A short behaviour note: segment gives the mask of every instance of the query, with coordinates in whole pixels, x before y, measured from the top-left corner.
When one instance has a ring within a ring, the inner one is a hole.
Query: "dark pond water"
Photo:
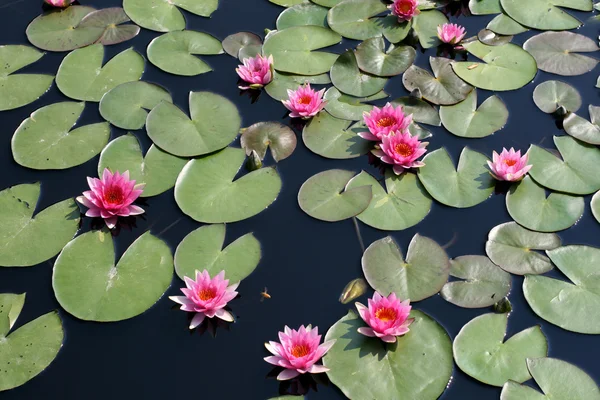
[[[182,284],[177,277],[164,297],[143,315],[124,322],[106,324],[83,322],[61,310],[66,336],[64,347],[48,369],[24,386],[1,394],[1,399],[18,400],[46,397],[61,399],[168,399],[182,397],[240,399],[265,399],[279,394],[279,383],[266,377],[272,368],[262,358],[267,355],[262,342],[273,339],[285,324],[295,327],[310,323],[325,331],[350,308],[336,301],[346,282],[361,275],[361,249],[351,220],[331,224],[311,219],[298,208],[296,197],[301,184],[314,174],[334,167],[376,173],[365,157],[346,161],[327,160],[311,153],[300,143],[294,155],[277,166],[285,184],[279,198],[268,210],[248,220],[228,225],[228,242],[252,230],[262,243],[263,257],[258,269],[240,285],[241,297],[230,304],[239,320],[229,330],[219,329],[216,336],[188,331],[188,314],[174,309],[166,295],[177,295]],[[567,80],[540,72],[534,82],[521,90],[499,94],[511,111],[508,126],[490,138],[476,140],[458,139],[441,128],[434,128],[429,150],[445,146],[455,158],[465,145],[487,154],[510,145],[525,150],[533,143],[551,146],[551,136],[563,134],[556,126],[553,118],[537,109],[532,100],[533,87],[545,80],[561,79],[580,89],[585,105],[598,103],[597,71]],[[96,176],[97,157],[83,165],[63,171],[43,172],[25,169],[14,162],[10,149],[11,136],[22,120],[39,107],[66,99],[54,85],[50,92],[29,106],[0,114],[0,188],[27,182],[42,181],[39,209],[87,190],[85,176]],[[492,227],[510,220],[504,204],[504,195],[496,195],[472,209],[460,210],[436,204],[425,220],[416,227],[392,234],[404,250],[415,232],[443,243],[457,239],[447,250],[451,257],[483,253],[487,234]],[[233,100],[242,112],[244,127],[259,121],[283,120],[285,108],[264,93],[255,105],[237,90],[236,60],[228,55],[205,57],[216,71],[194,78],[171,76],[147,63],[144,79],[168,87],[178,105],[186,110],[188,91],[212,90]],[[570,333],[539,319],[530,309],[521,293],[522,278],[513,276],[512,305],[508,336],[538,323],[549,340],[551,356],[576,364],[600,382],[600,340],[596,337]],[[210,32],[221,40],[231,33],[247,30],[262,34],[264,28],[273,28],[281,8],[262,0],[221,0],[220,7],[211,20],[187,14],[188,29]],[[131,231],[122,231],[116,242],[119,257],[134,240],[149,229],[173,248],[199,224],[181,213],[174,202],[172,190],[147,201],[146,214]],[[27,302],[16,327],[58,307],[51,285],[53,259],[32,268],[0,268],[0,292],[27,292]],[[26,44],[25,27],[41,10],[41,0],[0,0],[0,44]],[[438,295],[414,305],[437,319],[453,338],[470,319],[489,310],[467,310],[449,304]],[[498,399],[501,389],[480,384],[455,368],[453,379],[442,399]],[[600,226],[591,216],[588,197],[584,218],[574,227],[559,234],[565,244],[587,244],[600,246]],[[135,40],[106,48],[110,57],[133,45],[141,55],[157,33],[144,30]],[[55,73],[65,54],[49,53],[39,62],[27,68],[27,72]],[[317,393],[310,391],[308,399],[340,399],[344,397],[335,387],[319,385]],[[458,18],[473,34],[485,26],[491,17]],[[81,124],[101,122],[96,103],[88,103]],[[367,245],[387,234],[361,224],[362,237]],[[406,94],[399,77],[391,80],[386,89],[394,98]],[[84,4],[98,8],[121,5],[121,0],[84,0]],[[596,38],[599,25],[590,22],[579,32]],[[418,55],[417,64],[426,68],[433,50]],[[273,299],[260,302],[260,292],[267,286]],[[136,133],[148,148],[149,140],[142,130]],[[533,34],[525,32],[515,39],[520,44]],[[354,47],[355,43],[344,42],[338,50]],[[113,138],[127,133],[113,127]],[[89,221],[85,221],[83,229],[89,230]]]

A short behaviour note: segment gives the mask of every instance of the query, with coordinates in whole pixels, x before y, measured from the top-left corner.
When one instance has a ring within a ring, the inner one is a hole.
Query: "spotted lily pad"
[[[185,29],[186,23],[184,16],[178,7],[183,9],[191,13],[205,17],[210,17],[213,12],[218,8],[218,0],[123,0],[123,7],[128,16],[138,25],[142,27],[150,30],[162,32],[177,31]]]
[[[358,66],[354,52],[352,50],[348,50],[338,57],[336,61],[332,66],[330,75],[334,86],[342,92],[353,96],[364,97],[373,95],[381,91],[387,83],[387,78],[382,78],[361,72]]]
[[[337,88],[333,87],[325,92],[324,98],[327,102],[325,109],[328,112],[334,117],[351,121],[358,121],[363,119],[363,114],[372,110],[374,106],[365,103],[388,97],[388,93],[381,91],[373,95],[365,97],[356,97],[341,93]]]
[[[581,141],[595,145],[600,145],[600,107],[591,105],[589,107],[589,113],[591,122],[573,113],[567,115],[563,122],[563,127],[568,134]]]
[[[0,254],[0,266],[11,267],[21,267],[32,266],[44,262],[59,253],[63,246],[70,241],[78,230],[80,219],[79,210],[73,199],[67,199],[51,206],[33,216],[40,194],[40,183],[18,185],[0,191],[0,246],[3,250]]]
[[[575,112],[581,107],[582,101],[580,94],[575,88],[570,85],[560,81],[553,81],[545,81],[536,87],[533,94],[533,100],[540,110],[546,113],[553,113],[560,109],[562,109],[567,112]]]
[[[420,123],[437,126],[441,126],[441,121],[438,110],[430,104],[420,98],[412,96],[407,96],[395,99],[392,103],[395,107],[401,105],[405,114],[411,114],[413,117],[413,121]]]
[[[426,49],[437,46],[442,43],[441,42],[438,37],[437,29],[439,25],[443,25],[449,22],[446,16],[441,12],[437,10],[430,10],[428,11],[424,11],[414,17],[413,20],[412,25],[422,47]]]
[[[309,25],[314,26],[328,27],[327,22],[327,16],[328,8],[310,3],[302,3],[288,8],[281,13],[277,19],[276,25],[278,30],[280,30],[295,26],[305,26]]]
[[[296,135],[292,129],[282,124],[275,122],[259,122],[243,130],[241,138],[241,146],[246,150],[246,155],[250,155],[255,150],[260,158],[264,159],[268,148],[270,148],[273,159],[278,162],[288,157],[294,152],[297,142]]]
[[[385,40],[381,37],[376,37],[366,40],[358,45],[355,53],[358,66],[361,70],[367,73],[378,76],[394,76],[399,75],[406,71],[413,63],[416,56],[416,52],[413,47],[407,46],[397,46],[391,45],[387,52],[385,50]]]
[[[296,90],[301,85],[308,83],[312,85],[323,85],[331,83],[328,73],[318,74],[320,75],[309,76],[289,74],[275,71],[272,82],[265,86],[266,93],[276,100],[288,100],[288,90]]]
[[[368,153],[372,148],[372,142],[362,138],[357,134],[368,129],[362,124],[358,123],[352,125],[352,121],[336,118],[325,112],[321,112],[315,117],[304,127],[302,136],[305,145],[313,152],[327,158],[338,159],[342,159],[355,158]]]
[[[12,329],[23,308],[26,294],[24,293],[19,295],[7,293],[2,293],[0,296],[0,336],[5,337],[8,332]]]
[[[504,11],[511,17],[521,24],[533,28],[541,30],[567,30],[579,27],[582,23],[558,7],[563,7],[581,11],[592,11],[593,5],[592,0],[531,0],[524,3],[520,0],[501,0],[501,4]]]
[[[457,136],[471,138],[480,138],[488,136],[501,129],[505,126],[509,115],[508,110],[502,100],[497,96],[488,97],[477,109],[477,91],[473,90],[464,101],[452,106],[441,106],[440,111],[441,121],[446,129]]]
[[[103,31],[100,37],[96,42],[105,45],[111,45],[120,43],[131,39],[137,36],[140,31],[140,27],[133,24],[124,24],[131,21],[125,13],[123,9],[119,7],[112,7],[94,11],[86,15],[76,29],[91,29],[93,28],[102,29]]]
[[[551,73],[567,76],[581,75],[590,71],[595,68],[600,60],[579,54],[583,52],[594,52],[600,50],[595,41],[583,35],[570,32],[544,32],[529,39],[524,43],[523,48],[535,58],[539,69]]]
[[[234,57],[238,58],[242,50],[247,47],[259,47],[262,51],[262,39],[254,33],[246,32],[239,32],[228,36],[223,40],[222,45],[224,51],[228,54]]]

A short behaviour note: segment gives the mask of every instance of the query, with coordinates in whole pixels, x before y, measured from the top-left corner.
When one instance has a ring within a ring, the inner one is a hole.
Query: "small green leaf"
[[[488,136],[503,128],[508,120],[509,113],[505,105],[498,96],[494,96],[488,97],[477,109],[477,91],[473,90],[465,100],[453,106],[442,106],[440,109],[440,117],[443,124],[446,129],[457,136],[471,138],[480,138]]]
[[[335,87],[341,91],[347,94],[358,97],[365,97],[373,95],[381,91],[386,84],[388,79],[366,74],[360,71],[354,53],[351,49],[341,54],[331,68],[331,79]]]
[[[358,45],[355,53],[358,66],[361,70],[367,73],[378,76],[394,76],[399,75],[406,71],[413,63],[416,56],[416,52],[413,47],[407,46],[397,46],[391,45],[387,52],[385,50],[385,40],[381,37],[377,37],[366,40]]]

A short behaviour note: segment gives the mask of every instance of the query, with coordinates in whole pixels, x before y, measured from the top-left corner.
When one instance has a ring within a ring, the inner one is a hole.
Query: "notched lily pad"
[[[177,31],[185,29],[186,25],[186,21],[182,13],[178,7],[197,15],[205,17],[210,17],[213,12],[218,8],[218,0],[123,0],[123,7],[128,16],[138,25],[144,28],[155,31],[164,32]]]
[[[600,107],[591,105],[589,107],[589,113],[591,122],[573,113],[568,114],[563,121],[563,126],[566,132],[573,137],[581,141],[594,145],[600,145]]]
[[[475,88],[464,101],[452,106],[442,106],[440,109],[440,116],[442,123],[446,129],[457,136],[471,138],[480,138],[488,136],[503,128],[507,122],[509,114],[508,110],[502,100],[497,96],[489,96],[477,109],[477,92]]]
[[[292,129],[285,125],[275,122],[260,122],[242,130],[241,141],[241,147],[246,151],[246,155],[250,155],[254,150],[262,160],[266,156],[267,148],[270,148],[273,159],[278,162],[290,156],[295,150],[297,143],[296,135]]]
[[[120,43],[132,39],[138,35],[140,31],[140,27],[133,24],[125,24],[131,21],[122,8],[118,7],[112,7],[94,11],[85,16],[81,22],[77,27],[77,29],[95,28],[103,30],[100,38],[95,42],[105,45],[111,45]]]
[[[544,32],[529,39],[524,43],[523,48],[535,58],[539,69],[551,73],[567,76],[571,76],[580,75],[588,72],[595,68],[599,61],[598,59],[578,54],[584,52],[594,52],[600,50],[595,41],[583,35],[570,32]]]
[[[364,139],[357,134],[369,129],[361,123],[352,124],[352,121],[336,118],[325,112],[320,112],[316,117],[312,118],[310,122],[304,127],[302,136],[304,143],[309,150],[326,158],[341,159],[355,158],[368,153],[372,148],[373,142]]]
[[[366,40],[357,46],[355,54],[358,67],[363,71],[370,74],[378,76],[394,76],[399,75],[406,71],[413,63],[416,56],[416,52],[414,48],[409,46],[396,46],[392,44],[386,52],[385,47],[385,40],[381,37],[377,37]]]
[[[240,58],[240,53],[244,48],[249,47],[258,47],[262,49],[262,39],[254,33],[248,32],[237,32],[239,33],[232,34],[228,36],[223,40],[222,45],[223,48],[226,53],[236,58]]]
[[[546,113],[553,113],[559,110],[563,110],[563,112],[575,112],[581,107],[582,101],[579,91],[570,85],[560,81],[552,81],[547,81],[540,84],[534,89],[533,100],[540,110]]]
[[[352,50],[348,50],[339,56],[333,65],[330,73],[331,79],[335,87],[341,91],[350,95],[360,97],[365,97],[373,95],[383,90],[386,84],[388,79],[364,73],[359,69],[355,55]]]

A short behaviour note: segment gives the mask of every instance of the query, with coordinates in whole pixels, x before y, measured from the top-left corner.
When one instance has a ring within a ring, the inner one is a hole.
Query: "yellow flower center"
[[[395,152],[400,155],[404,157],[407,157],[413,154],[413,150],[412,147],[404,143],[398,143],[394,148]]]
[[[380,320],[386,322],[395,320],[397,318],[397,314],[395,310],[391,308],[379,308],[375,313],[375,317]]]
[[[384,117],[380,119],[379,119],[376,124],[379,127],[389,127],[394,125],[396,121],[394,118],[388,117]]]
[[[310,350],[308,345],[306,344],[299,344],[292,347],[290,352],[294,357],[299,358],[303,357],[309,354]]]
[[[205,301],[213,299],[216,295],[216,290],[213,288],[205,288],[207,289],[203,289],[198,292],[198,297],[203,301]]]

